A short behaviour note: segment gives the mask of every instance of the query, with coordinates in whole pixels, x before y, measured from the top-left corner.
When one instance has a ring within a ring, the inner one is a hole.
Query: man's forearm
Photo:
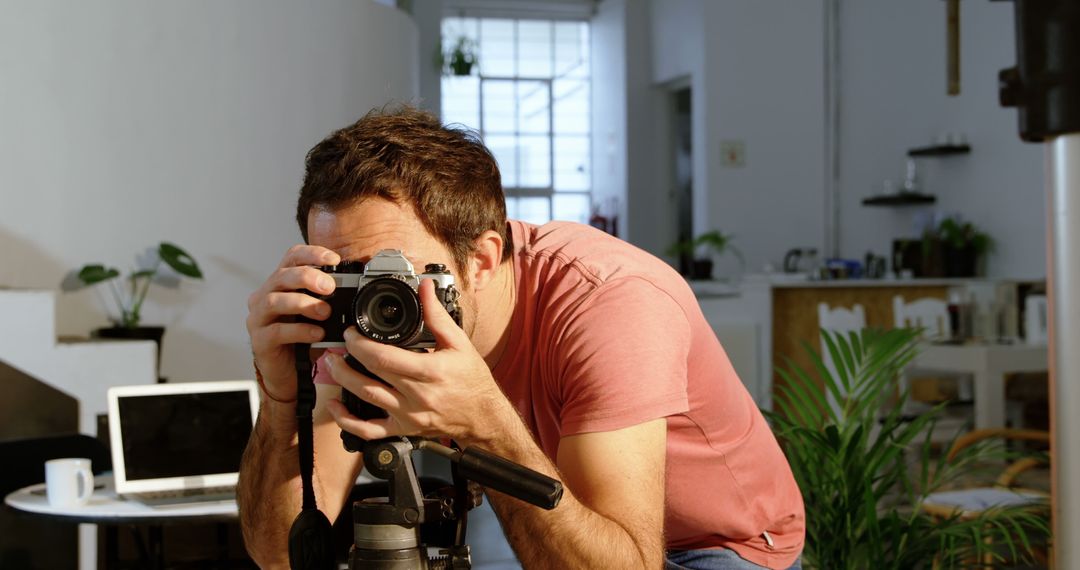
[[[488,496],[501,522],[508,539],[524,568],[530,569],[597,568],[660,568],[660,552],[646,552],[651,549],[638,545],[626,529],[611,520],[589,509],[570,495],[565,496],[559,507],[553,511],[545,511],[508,496],[489,491]]]
[[[243,456],[237,493],[242,530],[247,550],[260,567],[288,567],[287,544],[290,525],[300,507],[300,497],[296,490],[299,474],[295,418],[290,407],[265,401]]]
[[[558,507],[550,512],[494,491],[487,492],[509,541],[525,568],[627,568],[660,568],[663,558],[662,534],[654,533],[657,539],[626,527],[586,506],[567,488]],[[558,470],[536,445],[526,427],[516,414],[507,418],[500,437],[477,444],[501,456],[553,477],[559,478]]]

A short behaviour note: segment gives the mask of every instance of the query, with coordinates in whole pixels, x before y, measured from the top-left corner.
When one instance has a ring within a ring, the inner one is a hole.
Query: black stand
[[[342,431],[343,446],[348,450],[362,452],[365,467],[374,477],[388,481],[388,496],[365,499],[354,503],[352,508],[354,532],[353,545],[349,554],[349,567],[353,569],[406,570],[466,569],[471,567],[470,549],[465,543],[468,510],[480,505],[482,485],[548,510],[557,507],[563,493],[562,482],[477,448],[453,449],[427,439],[398,437],[367,441]],[[311,482],[311,409],[314,405],[308,345],[297,345],[298,403],[298,424],[301,471],[304,487],[304,508],[294,524],[290,539],[290,554],[294,568],[325,568],[325,563],[297,565],[302,552],[324,550],[322,530],[315,532],[300,528],[321,513],[316,509]],[[415,450],[429,450],[452,461],[453,484],[423,496],[411,457]],[[351,413],[362,419],[386,417],[385,411],[364,402],[343,389],[342,400]],[[345,359],[356,370],[373,378],[378,378],[350,356]],[[437,555],[430,556],[427,548],[438,548]]]

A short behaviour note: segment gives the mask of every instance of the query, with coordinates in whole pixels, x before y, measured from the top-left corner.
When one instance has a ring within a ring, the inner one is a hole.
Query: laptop
[[[115,386],[108,390],[108,410],[111,451],[116,491],[121,496],[155,506],[162,506],[235,500],[235,490],[241,458],[254,424],[259,402],[257,383],[248,380]]]

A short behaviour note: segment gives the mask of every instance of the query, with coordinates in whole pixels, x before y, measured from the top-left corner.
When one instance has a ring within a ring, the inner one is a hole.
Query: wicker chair
[[[1049,499],[1045,491],[1018,487],[1018,478],[1022,473],[1047,464],[1044,459],[1027,457],[1007,465],[992,485],[932,493],[923,501],[922,508],[931,515],[944,518],[954,516],[959,513],[962,518],[975,517],[984,510],[995,507],[1036,504]],[[953,460],[965,449],[979,442],[990,439],[1035,442],[1049,445],[1050,435],[1047,431],[1004,428],[974,430],[959,437],[949,452],[948,459]],[[1035,552],[1041,563],[1049,564],[1048,554]],[[988,557],[982,562],[989,567],[991,562]]]

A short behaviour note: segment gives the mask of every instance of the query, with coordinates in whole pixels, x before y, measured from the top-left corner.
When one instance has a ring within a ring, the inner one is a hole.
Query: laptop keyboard
[[[127,498],[152,506],[185,505],[199,503],[227,502],[235,500],[235,486],[223,486],[194,489],[172,490],[127,494]]]

